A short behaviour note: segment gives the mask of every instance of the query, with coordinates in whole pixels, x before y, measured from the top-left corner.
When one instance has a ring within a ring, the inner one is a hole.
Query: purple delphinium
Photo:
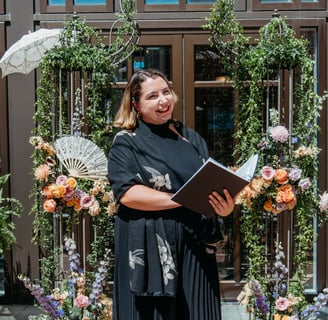
[[[264,296],[260,283],[256,280],[251,280],[249,284],[250,287],[253,292],[255,299],[255,304],[258,310],[261,314],[265,315],[269,313],[269,308],[266,297]]]
[[[328,288],[324,288],[322,292],[318,294],[318,296],[314,298],[314,304],[310,304],[306,306],[306,307],[301,313],[301,317],[300,319],[304,320],[308,320],[317,319],[317,315],[319,314],[320,309],[324,306],[328,304]]]
[[[73,272],[75,271],[80,272],[80,257],[79,253],[76,252],[76,248],[77,248],[75,241],[73,239],[65,237],[64,239],[65,249],[67,250],[69,262],[70,262],[70,271]]]
[[[36,284],[32,284],[29,278],[22,276],[20,278],[23,282],[26,288],[29,290],[36,300],[41,308],[47,313],[50,315],[51,319],[57,319],[63,316],[64,316],[64,311],[61,307],[61,305],[59,301],[54,300],[51,296],[52,295],[46,295],[44,294],[44,290],[40,285]]]
[[[103,291],[103,286],[105,285],[106,281],[105,281],[108,271],[108,266],[109,268],[111,250],[107,250],[104,256],[104,260],[100,261],[97,273],[95,275],[95,279],[93,283],[92,291],[90,295],[90,299],[96,304],[98,303],[98,300]]]

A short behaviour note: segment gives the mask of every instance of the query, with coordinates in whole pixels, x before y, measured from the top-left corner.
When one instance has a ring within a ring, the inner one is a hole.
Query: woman
[[[113,310],[113,319],[118,320],[148,319],[153,320],[185,319],[196,320],[217,320],[221,318],[217,269],[214,250],[209,253],[210,244],[222,239],[217,215],[209,219],[202,215],[191,211],[172,201],[171,197],[202,164],[209,157],[205,141],[194,131],[185,127],[182,123],[172,120],[172,114],[177,98],[164,75],[154,70],[143,70],[135,73],[131,78],[125,90],[121,105],[116,117],[114,125],[123,129],[116,135],[110,150],[108,176],[118,207],[115,225],[115,264]],[[233,211],[234,201],[225,189],[225,199],[214,191],[208,198],[218,216],[227,216]]]

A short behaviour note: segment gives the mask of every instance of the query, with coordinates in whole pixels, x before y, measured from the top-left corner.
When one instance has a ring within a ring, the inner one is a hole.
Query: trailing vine
[[[211,46],[216,50],[224,67],[231,79],[233,88],[238,92],[238,112],[235,117],[236,132],[235,136],[237,143],[234,151],[240,162],[245,162],[254,152],[259,154],[258,170],[254,179],[248,188],[241,193],[239,201],[242,210],[241,221],[241,231],[249,266],[246,277],[251,287],[257,280],[264,291],[260,293],[268,298],[269,309],[260,309],[256,304],[256,297],[245,302],[257,319],[266,319],[274,313],[288,315],[274,309],[274,300],[271,295],[277,296],[279,279],[276,282],[276,286],[272,290],[270,278],[274,275],[263,267],[269,264],[266,257],[266,250],[270,250],[263,241],[267,236],[264,227],[265,221],[272,223],[278,219],[277,214],[284,212],[294,217],[292,240],[294,244],[293,259],[288,282],[286,286],[288,293],[297,298],[299,311],[305,306],[305,291],[307,276],[306,271],[311,263],[308,257],[316,237],[313,228],[314,217],[318,217],[319,223],[328,220],[326,206],[322,204],[324,196],[319,196],[317,187],[318,163],[317,133],[320,129],[317,120],[327,95],[321,97],[315,92],[314,63],[308,49],[308,41],[302,37],[297,38],[294,30],[288,25],[286,20],[275,13],[272,19],[259,30],[259,39],[254,43],[243,35],[243,29],[233,13],[235,0],[220,0],[214,4],[204,29],[209,30]],[[289,106],[286,100],[279,110],[277,105],[268,106],[265,97],[268,83],[285,71],[293,77],[293,105]],[[290,188],[290,202],[287,207],[280,197],[278,204],[274,203],[279,191],[287,188],[288,183]],[[289,174],[297,169],[299,177],[280,182],[275,175],[277,171]],[[290,117],[287,130],[282,121],[286,121],[281,109],[288,110]],[[308,185],[301,187],[294,182],[300,180]],[[273,179],[267,180],[269,171]],[[270,117],[266,118],[265,113],[270,113]],[[279,131],[279,135],[275,135],[274,130]],[[296,312],[294,306],[291,312]]]
[[[50,292],[53,285],[57,257],[60,253],[56,248],[54,241],[55,230],[53,223],[54,216],[45,210],[42,199],[49,179],[55,179],[60,175],[68,174],[58,163],[53,154],[52,144],[57,138],[67,135],[73,135],[82,136],[92,141],[97,145],[107,154],[115,133],[112,126],[113,108],[116,98],[114,78],[120,59],[126,59],[136,48],[136,31],[137,26],[133,18],[134,11],[133,2],[126,0],[122,2],[122,11],[118,15],[120,25],[116,26],[115,39],[107,47],[101,32],[87,25],[85,21],[76,16],[64,23],[64,28],[60,35],[59,45],[49,50],[43,58],[40,67],[40,77],[37,89],[37,98],[34,119],[36,124],[31,141],[35,148],[32,154],[34,171],[48,163],[52,171],[42,179],[37,178],[31,196],[35,199],[31,212],[34,216],[33,231],[34,231],[33,242],[40,246],[42,254],[41,261],[41,284],[46,292]],[[92,226],[97,235],[91,245],[91,252],[87,258],[92,272],[97,266],[96,261],[106,254],[108,248],[113,249],[113,217],[108,215],[110,209],[107,205],[112,203],[108,197],[110,190],[108,185],[95,187],[94,182],[86,179],[78,178],[77,183],[80,190],[106,196],[106,200],[99,198],[101,210],[97,216],[92,218]],[[78,223],[81,212],[72,210],[67,207],[62,213],[67,219],[65,232],[69,234],[71,225]],[[82,84],[75,88],[73,93],[74,107],[71,114],[68,98],[69,91],[68,82],[77,80]],[[127,42],[126,38],[132,34],[132,38]],[[65,210],[71,214],[67,218]]]

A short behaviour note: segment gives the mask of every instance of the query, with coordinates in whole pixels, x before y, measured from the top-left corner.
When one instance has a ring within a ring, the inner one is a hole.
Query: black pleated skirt
[[[195,236],[190,228],[185,226],[182,222],[176,221],[175,235],[176,239],[177,265],[177,284],[175,296],[155,296],[141,295],[132,293],[130,288],[129,265],[129,250],[128,246],[129,230],[129,221],[121,218],[117,215],[115,226],[115,261],[114,284],[113,307],[113,320],[220,320],[221,316],[218,273],[216,264],[215,253],[207,253],[206,246],[200,241]]]

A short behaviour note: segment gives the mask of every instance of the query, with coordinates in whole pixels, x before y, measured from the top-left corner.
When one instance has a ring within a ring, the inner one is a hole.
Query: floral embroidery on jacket
[[[152,177],[153,178],[149,179],[149,182],[154,184],[154,189],[159,190],[160,190],[160,188],[164,186],[169,190],[171,189],[171,183],[170,179],[169,174],[165,174],[165,175],[162,174],[157,170],[151,167],[145,166],[144,165],[144,169],[151,173]]]
[[[144,254],[144,249],[137,249],[133,251],[130,250],[129,253],[129,264],[131,269],[135,269],[135,265],[138,264],[142,266],[146,265],[145,264],[143,259],[139,257],[140,255],[143,256]]]
[[[160,259],[160,260],[162,267],[163,276],[164,284],[167,285],[169,280],[173,280],[175,278],[176,270],[175,264],[172,255],[171,250],[169,244],[165,239],[165,241],[157,234],[156,233],[157,240]]]

